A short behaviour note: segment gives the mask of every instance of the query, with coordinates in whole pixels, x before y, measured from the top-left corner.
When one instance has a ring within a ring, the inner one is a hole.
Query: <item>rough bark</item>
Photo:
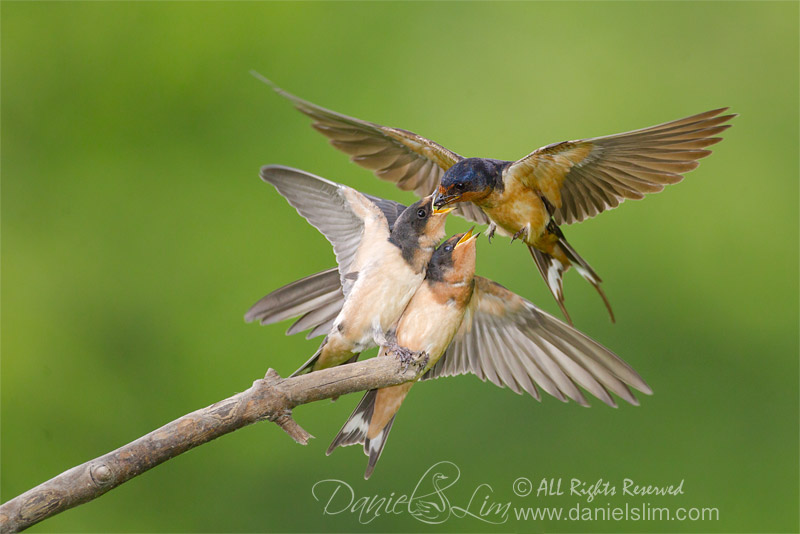
[[[0,506],[0,533],[17,532],[63,511],[94,499],[136,476],[188,450],[245,426],[264,420],[274,421],[298,443],[305,445],[312,436],[296,423],[292,417],[292,409],[296,406],[359,391],[395,385],[414,379],[424,365],[425,356],[414,360],[411,365],[401,363],[397,358],[376,358],[283,380],[274,370],[270,369],[263,379],[256,380],[249,389],[212,405],[185,415],[138,439],[111,452],[68,470],[7,502]]]

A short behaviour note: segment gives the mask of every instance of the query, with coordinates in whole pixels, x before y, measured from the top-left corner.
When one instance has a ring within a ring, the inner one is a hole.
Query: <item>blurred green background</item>
[[[308,126],[308,120],[247,73],[253,68],[303,98],[354,116],[415,131],[465,155],[514,159],[550,142],[621,132],[726,105],[741,115],[712,155],[680,185],[565,230],[571,242],[602,276],[619,323],[612,325],[592,288],[570,272],[566,281],[567,304],[578,326],[629,361],[656,391],[638,407],[568,406],[548,397],[541,404],[466,376],[423,384],[408,398],[372,480],[361,479],[367,459],[354,447],[323,453],[359,396],[298,408],[295,418],[318,439],[303,449],[272,424],[254,425],[180,456],[98,499],[31,528],[35,532],[409,531],[446,532],[798,532],[798,3],[232,3],[2,2],[2,498],[3,502],[62,471],[118,447],[183,414],[245,389],[270,366],[287,375],[314,351],[319,341],[284,336],[286,325],[246,325],[241,316],[262,294],[333,263],[329,244],[256,175],[261,164],[277,163],[299,167],[374,194],[410,202],[412,198],[350,163]],[[527,506],[572,506],[574,497],[516,498],[511,483],[518,477],[620,481],[627,476],[647,485],[685,482],[682,497],[599,497],[593,504],[717,507],[719,522],[510,522],[497,526],[466,518],[431,527],[402,513],[361,525],[353,514],[324,515],[310,488],[321,479],[343,479],[361,496],[409,493],[425,470],[440,459],[458,464],[462,478],[447,495],[463,506],[478,484],[491,484],[494,500]],[[525,250],[503,239],[479,245],[478,273],[497,280],[552,312],[558,312]],[[452,218],[449,234],[467,226]]]

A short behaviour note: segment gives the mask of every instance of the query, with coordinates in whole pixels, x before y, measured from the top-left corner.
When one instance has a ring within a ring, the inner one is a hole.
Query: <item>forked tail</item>
[[[547,229],[559,238],[557,245],[567,261],[566,263],[550,254],[541,251],[531,246],[527,246],[541,274],[558,304],[567,322],[572,326],[573,323],[564,305],[563,284],[563,274],[573,265],[582,277],[590,283],[602,298],[612,322],[616,322],[613,311],[607,298],[600,285],[602,280],[593,269],[566,240],[560,229],[551,221]]]
[[[369,457],[368,464],[364,476],[367,480],[371,475],[382,452],[395,418],[394,414],[373,438],[367,437],[374,414],[378,390],[370,390],[364,396],[332,442],[326,452],[329,456],[338,446],[347,446],[357,444],[363,444],[365,454]]]

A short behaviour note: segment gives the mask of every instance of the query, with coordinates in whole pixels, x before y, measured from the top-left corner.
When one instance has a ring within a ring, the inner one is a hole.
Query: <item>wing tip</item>
[[[260,305],[261,301],[253,305],[244,315],[244,319],[245,323],[249,324],[257,321],[263,325],[268,324],[272,324],[268,320],[269,312]]]
[[[304,331],[310,327],[302,327],[298,325],[301,325],[300,321],[298,320],[289,327],[285,333],[286,336],[290,336]]]
[[[278,177],[279,174],[288,173],[303,173],[298,169],[282,165],[274,164],[267,164],[269,165],[264,165],[260,168],[259,175],[262,180],[268,183],[273,183],[271,180]]]
[[[716,120],[720,119],[724,119],[727,121],[739,116],[739,113],[730,113],[726,115],[720,116],[723,112],[724,113],[730,109],[730,105],[718,108],[714,109],[695,115],[695,117],[703,116],[705,120],[706,119],[711,119],[716,117],[715,121]]]
[[[249,72],[253,77],[271,87],[275,90],[279,90],[279,88],[276,84],[253,68]]]
[[[286,98],[294,103],[296,107],[303,104],[308,104],[305,101],[286,91],[269,79],[252,68],[249,72],[253,77],[272,88],[277,93],[283,97]],[[299,107],[298,108],[300,111],[305,113],[305,111]]]
[[[261,167],[259,174],[262,180],[274,186],[279,182],[286,180],[292,181],[305,180],[314,182],[339,189],[348,187],[319,176],[307,171],[293,167],[277,164],[268,164]]]
[[[739,113],[729,113],[729,114],[721,116],[720,119],[724,119],[727,121],[731,120],[739,116]],[[729,110],[731,106],[727,106],[713,110],[715,116],[725,112]]]
[[[608,406],[612,408],[618,408],[618,404],[611,395],[606,389],[605,387],[601,386],[601,391],[605,394],[598,395],[595,393],[593,393],[596,397]]]

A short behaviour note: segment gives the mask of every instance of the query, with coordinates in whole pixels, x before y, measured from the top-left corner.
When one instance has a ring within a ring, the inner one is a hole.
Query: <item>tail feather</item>
[[[577,252],[567,241],[560,229],[552,220],[548,227],[548,231],[559,239],[557,245],[567,260],[566,264],[555,257],[530,246],[528,248],[541,274],[558,304],[569,325],[574,325],[564,305],[563,284],[563,275],[573,264],[581,276],[593,286],[602,299],[609,314],[611,321],[615,323],[615,316],[608,300],[600,285],[602,280],[593,269]]]
[[[384,447],[396,416],[395,414],[386,425],[374,438],[364,440],[364,451],[369,457],[368,464],[364,476],[365,479],[369,479],[375,467]]]
[[[569,259],[573,264],[580,275],[592,285],[601,297],[607,309],[612,323],[615,323],[615,316],[608,300],[600,285],[602,280],[593,269],[575,250],[566,240],[559,229],[559,245]]]
[[[364,396],[327,449],[326,454],[330,455],[337,447],[359,444],[363,444],[364,452],[369,458],[364,477],[367,479],[371,476],[380,457],[395,419],[394,415],[375,437],[371,439],[367,437],[374,413],[378,390],[369,390]]]
[[[373,389],[366,392],[359,403],[332,442],[326,452],[329,456],[338,446],[347,446],[357,444],[364,444],[367,439],[367,434],[374,411],[377,391]]]
[[[569,267],[554,257],[532,246],[527,246],[541,275],[546,282],[553,296],[560,308],[564,317],[569,324],[574,325],[572,320],[564,305],[563,284],[563,274]]]

